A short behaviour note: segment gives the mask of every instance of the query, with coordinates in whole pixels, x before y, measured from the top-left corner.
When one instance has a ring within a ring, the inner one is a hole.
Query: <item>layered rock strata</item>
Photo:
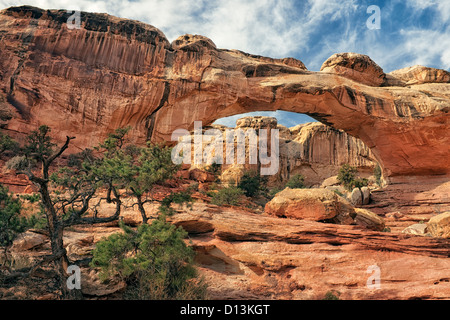
[[[40,124],[52,126],[54,135],[61,140],[68,134],[77,136],[72,149],[91,147],[117,127],[132,125],[134,142],[143,143],[148,139],[155,141],[169,141],[174,129],[192,129],[194,121],[202,121],[205,126],[222,117],[253,111],[285,110],[308,114],[322,122],[362,140],[371,150],[383,168],[386,176],[440,174],[450,174],[449,91],[447,71],[426,69],[419,72],[393,72],[387,76],[368,56],[353,54],[341,54],[328,59],[321,72],[308,71],[301,61],[293,59],[273,59],[249,54],[234,50],[218,49],[211,40],[201,36],[185,35],[170,43],[161,31],[149,25],[136,21],[121,19],[104,14],[81,13],[81,29],[69,29],[66,23],[71,14],[64,10],[44,10],[25,6],[6,9],[0,12],[0,103],[6,104],[16,115],[7,128],[12,132],[26,133]]]
[[[207,168],[208,164],[215,161],[217,154],[221,152],[223,159],[222,172],[220,177],[223,182],[232,181],[239,182],[245,172],[260,172],[260,163],[258,158],[257,164],[250,164],[249,157],[249,149],[250,143],[247,137],[244,143],[246,155],[245,164],[226,164],[225,158],[226,154],[226,147],[215,149],[216,135],[211,135],[215,130],[219,130],[219,141],[226,142],[227,132],[233,134],[240,129],[245,133],[249,130],[254,130],[256,146],[258,150],[259,130],[264,129],[269,133],[272,129],[277,129],[279,133],[279,145],[278,170],[276,174],[268,177],[270,185],[285,184],[293,175],[300,174],[305,177],[305,185],[310,186],[319,185],[327,178],[337,175],[340,167],[345,163],[357,168],[359,174],[367,177],[373,174],[373,170],[377,164],[374,156],[368,147],[360,140],[349,135],[344,132],[325,125],[319,122],[301,124],[291,128],[286,127],[277,123],[277,119],[273,117],[256,116],[238,119],[234,128],[214,124],[203,129],[203,137],[202,150],[206,158],[201,165],[193,165],[193,167]],[[195,149],[193,145],[191,152],[191,162],[194,163],[194,155]],[[238,151],[236,138],[233,150]],[[192,132],[190,140],[194,141],[194,136]]]

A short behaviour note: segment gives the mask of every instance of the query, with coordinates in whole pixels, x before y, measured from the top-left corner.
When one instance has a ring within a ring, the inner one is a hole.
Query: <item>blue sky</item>
[[[285,0],[95,0],[30,0],[26,1],[14,0],[0,0],[0,8],[5,8],[10,6],[28,4],[47,9],[71,9],[95,12],[104,12],[121,17],[139,20],[153,25],[162,30],[170,41],[186,33],[205,35],[213,40],[219,48],[238,49],[246,52],[278,58],[293,57],[302,61],[309,70],[318,71],[324,61],[334,53],[343,52],[356,52],[368,55],[387,72],[417,64],[450,70],[450,0],[393,0],[389,1],[365,0],[307,0],[303,1]],[[376,5],[380,8],[381,28],[377,30],[370,29],[365,25],[371,14],[366,11],[370,5]],[[287,120],[304,122],[309,119],[304,116],[293,116],[278,111],[279,122],[288,126]]]

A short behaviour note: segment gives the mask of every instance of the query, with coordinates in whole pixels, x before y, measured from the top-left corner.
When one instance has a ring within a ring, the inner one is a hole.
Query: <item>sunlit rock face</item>
[[[450,132],[450,85],[447,74],[444,70],[416,69],[385,74],[378,65],[366,56],[355,54],[340,54],[329,58],[320,72],[309,72],[300,60],[292,59],[275,59],[253,55],[234,50],[218,49],[210,39],[195,35],[182,36],[171,44],[157,28],[143,23],[102,14],[81,13],[81,29],[68,29],[66,22],[70,15],[64,10],[43,10],[31,7],[15,7],[0,12],[0,103],[15,114],[8,127],[11,132],[26,133],[42,124],[51,125],[55,138],[62,140],[69,134],[77,137],[72,146],[73,151],[96,144],[115,128],[128,125],[133,126],[132,137],[134,142],[143,143],[149,139],[153,141],[170,141],[174,129],[192,129],[195,121],[201,121],[206,125],[220,118],[245,112],[281,110],[305,113],[330,126],[362,140],[380,163],[386,176],[450,174]]]
[[[373,170],[377,165],[375,157],[369,148],[360,140],[349,135],[343,131],[335,129],[318,122],[302,124],[289,128],[279,124],[276,118],[264,116],[242,117],[236,121],[236,128],[231,128],[220,125],[214,125],[204,128],[203,135],[212,129],[219,130],[222,141],[226,141],[227,132],[235,133],[239,129],[246,133],[250,130],[254,130],[255,136],[259,134],[262,128],[270,141],[270,130],[278,130],[279,136],[279,162],[276,174],[268,176],[269,185],[274,186],[285,183],[296,174],[301,174],[305,179],[305,185],[310,186],[319,185],[327,178],[337,175],[340,168],[343,164],[348,164],[358,169],[359,174],[367,177],[373,174]],[[245,142],[246,158],[246,164],[227,164],[223,161],[221,180],[225,182],[231,181],[239,182],[244,173],[260,173],[260,162],[250,165],[249,156],[249,144],[248,137]],[[202,150],[208,153],[208,162],[213,162],[217,157],[216,153],[221,151],[224,161],[226,154],[226,146],[222,150],[214,148],[216,141],[214,137],[204,135]],[[197,167],[204,168],[208,166],[207,161]],[[236,140],[233,149],[238,150]],[[195,140],[192,132],[191,141]],[[206,150],[211,150],[210,155]],[[255,141],[258,146],[258,140]]]

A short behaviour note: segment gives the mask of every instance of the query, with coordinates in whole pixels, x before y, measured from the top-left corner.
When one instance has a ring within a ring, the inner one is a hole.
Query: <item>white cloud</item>
[[[230,0],[226,1],[218,0],[114,0],[110,1],[102,0],[89,1],[85,0],[79,0],[75,2],[68,0],[31,0],[26,3],[46,9],[65,9],[78,8],[83,11],[104,12],[121,17],[139,20],[153,25],[162,30],[170,41],[186,33],[201,34],[211,38],[220,48],[237,49],[255,54],[266,55],[279,58],[293,55],[300,50],[307,48],[311,33],[317,30],[322,22],[333,21],[348,15],[349,10],[355,10],[355,0],[340,1],[336,0],[309,0],[304,5],[304,12],[300,12],[295,7],[295,0]],[[0,0],[0,8],[24,4],[19,0]]]
[[[448,28],[446,33],[442,33],[437,31],[427,30],[419,30],[415,29],[411,30],[403,30],[402,32],[405,37],[404,49],[414,57],[410,64],[430,65],[437,61],[441,63],[444,69],[450,69],[450,28]]]
[[[435,22],[441,23],[450,21],[450,1],[446,0],[411,0],[404,3],[409,6],[413,8],[418,11],[426,9],[434,9],[438,13],[437,16],[441,19],[436,19]]]
[[[449,68],[450,1],[426,0],[413,0],[409,1],[393,0],[382,4],[382,30],[368,30],[365,26],[367,4],[362,6],[363,1],[353,0],[306,0],[302,2],[291,0],[136,0],[53,0],[28,0],[27,4],[47,9],[77,9],[94,12],[106,12],[120,17],[139,20],[150,24],[162,30],[170,41],[186,33],[201,34],[210,38],[221,48],[234,49],[277,58],[292,56],[302,60],[310,70],[318,70],[323,62],[331,55],[338,52],[357,52],[367,54],[388,72],[394,69],[418,63],[444,68]],[[397,10],[402,7],[411,11],[412,17],[419,17],[425,9],[433,14],[433,18],[427,28],[422,28],[413,21],[409,28],[403,25],[403,32],[395,26],[406,22],[402,21],[396,22]],[[0,8],[23,4],[22,0],[0,0]],[[331,27],[338,25],[338,30]]]

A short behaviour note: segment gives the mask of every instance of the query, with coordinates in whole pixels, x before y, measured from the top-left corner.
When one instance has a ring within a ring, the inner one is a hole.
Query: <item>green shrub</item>
[[[30,203],[34,203],[40,201],[41,197],[40,199],[40,194],[38,193],[34,193],[36,194],[25,195],[21,195],[20,198],[24,200],[28,200]]]
[[[374,170],[373,174],[375,178],[375,180],[378,186],[381,186],[382,171],[380,166],[378,165],[377,165]]]
[[[364,178],[358,178],[354,179],[352,184],[352,188],[361,188],[368,185],[368,179]]]
[[[288,187],[292,189],[300,188],[304,188],[304,177],[300,174],[296,174],[290,178],[286,185],[286,187]]]
[[[218,192],[213,194],[211,202],[214,204],[219,206],[224,205],[238,205],[241,197],[244,195],[244,191],[241,189],[237,187],[232,186],[230,187],[224,188],[219,190]]]
[[[322,300],[339,300],[339,297],[334,294],[333,292],[329,291],[325,294],[325,298]]]
[[[117,233],[112,235],[105,240],[98,242],[94,251],[91,266],[101,268],[100,278],[104,281],[115,277],[126,281],[127,287],[123,299],[154,300],[181,299],[185,300],[198,299],[206,299],[206,286],[201,278],[200,280],[194,264],[195,253],[192,248],[187,246],[183,239],[187,238],[187,233],[182,228],[178,228],[163,219],[158,219],[149,224],[143,224],[134,230],[121,224],[123,233]]]
[[[280,191],[284,190],[276,187],[272,189],[268,192],[268,195],[267,195],[269,199],[273,199],[277,193],[282,192]]]
[[[222,168],[222,164],[214,162],[212,164],[205,168],[206,171],[211,173],[217,178],[218,175],[220,175]]]
[[[348,191],[352,191],[355,188],[360,188],[368,185],[368,180],[364,178],[358,178],[357,175],[357,169],[347,164],[344,164],[340,169],[337,178],[340,184],[342,184]]]
[[[19,148],[19,144],[14,140],[12,139],[7,135],[0,132],[0,156],[6,151],[8,151],[17,152]]]
[[[357,169],[347,164],[344,164],[339,170],[337,179],[341,185],[342,184],[347,190],[351,191],[352,189],[352,185],[357,173]]]
[[[28,227],[28,223],[26,219],[19,216],[21,209],[21,203],[19,199],[15,198],[9,193],[7,188],[0,184],[0,247],[6,247],[10,246],[17,235],[22,232]]]
[[[253,174],[248,172],[245,172],[238,185],[238,189],[239,188],[244,191],[244,194],[248,197],[253,197],[265,190],[265,188],[266,178],[264,178],[257,174]]]

